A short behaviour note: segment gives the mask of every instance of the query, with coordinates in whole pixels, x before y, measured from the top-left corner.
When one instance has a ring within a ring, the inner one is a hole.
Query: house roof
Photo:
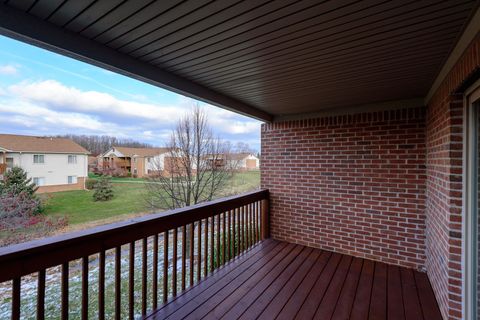
[[[62,1],[1,1],[0,6],[0,33],[164,88],[260,119],[269,121],[276,117],[350,108],[422,105],[436,78],[470,21],[475,22],[479,2],[474,0],[390,1],[367,0],[361,1],[239,1],[235,0],[213,1],[89,1],[66,0]]]
[[[6,149],[7,151],[18,152],[30,152],[53,153],[76,153],[87,154],[90,152],[72,140],[64,138],[49,137],[31,136],[4,134],[0,134],[0,148]]]
[[[114,146],[113,149],[117,150],[124,155],[130,157],[136,155],[142,157],[147,157],[154,156],[165,153],[170,151],[170,149],[168,148],[144,148],[122,147],[118,147]]]

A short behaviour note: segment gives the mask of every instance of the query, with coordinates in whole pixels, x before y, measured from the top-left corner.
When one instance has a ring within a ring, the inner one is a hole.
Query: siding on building
[[[52,186],[59,186],[55,190],[59,191],[72,190],[77,190],[81,184],[81,189],[83,189],[83,181],[88,175],[88,156],[83,154],[76,154],[77,162],[74,164],[68,163],[68,158],[69,154],[45,153],[6,153],[6,157],[13,158],[13,166],[20,167],[25,170],[29,178],[44,178],[44,188],[40,188],[39,192],[50,190],[53,188],[45,188]],[[40,155],[44,155],[44,164],[36,163],[35,164],[33,159],[36,154]],[[68,184],[68,176],[77,176],[77,184]]]

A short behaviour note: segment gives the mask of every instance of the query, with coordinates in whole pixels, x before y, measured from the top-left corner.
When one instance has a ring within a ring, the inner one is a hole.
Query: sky
[[[160,146],[165,145],[177,120],[190,111],[196,102],[207,112],[210,124],[218,136],[233,143],[242,142],[247,143],[256,150],[260,150],[260,128],[261,122],[142,82],[119,74],[5,37],[0,35],[0,133],[44,136],[63,134],[109,135],[121,138],[127,138]]]

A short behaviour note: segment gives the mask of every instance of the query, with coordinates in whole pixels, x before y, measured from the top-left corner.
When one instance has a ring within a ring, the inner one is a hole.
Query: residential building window
[[[33,181],[36,186],[41,186],[45,185],[45,178],[43,177],[35,177],[34,176]]]
[[[68,155],[68,164],[76,164],[77,162],[77,156],[75,155]]]
[[[34,155],[33,158],[33,162],[36,164],[44,164],[45,162],[45,156],[43,155]]]
[[[151,162],[151,158],[149,158],[151,157],[147,158],[147,162],[150,163]]]
[[[68,176],[68,184],[76,184],[77,182],[77,176]]]

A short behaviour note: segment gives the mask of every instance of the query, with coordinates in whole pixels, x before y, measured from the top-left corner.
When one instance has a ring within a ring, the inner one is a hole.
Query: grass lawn
[[[242,193],[259,188],[260,184],[260,171],[256,170],[257,171],[251,171],[239,172],[235,174],[232,178],[227,184],[223,191],[223,196],[227,196],[229,195]]]
[[[73,225],[87,223],[99,220],[106,220],[124,215],[128,215],[139,213],[149,212],[144,199],[145,195],[145,191],[142,179],[128,178],[112,178],[114,189],[114,199],[106,202],[95,202],[92,197],[93,191],[69,191],[52,193],[47,195],[41,195],[48,198],[46,205],[45,211],[47,215],[56,216],[67,216],[69,225]],[[240,193],[255,189],[260,185],[260,175],[259,171],[237,172],[223,189],[222,196]],[[123,183],[114,183],[118,181]]]
[[[146,180],[142,178],[124,177],[113,177],[111,178],[112,182],[120,181],[123,182],[131,181],[138,182],[142,182]],[[89,179],[99,179],[100,177],[100,176],[93,173],[89,173],[88,175]]]
[[[45,212],[49,215],[56,216],[54,215],[67,216],[69,224],[76,224],[89,222],[97,220],[106,219],[120,215],[145,212],[148,211],[144,199],[144,188],[143,184],[137,183],[128,183],[114,184],[114,197],[111,201],[103,202],[95,202],[92,197],[93,191],[86,191],[82,190],[76,191],[69,191],[52,193],[47,195],[48,199],[46,205]]]

